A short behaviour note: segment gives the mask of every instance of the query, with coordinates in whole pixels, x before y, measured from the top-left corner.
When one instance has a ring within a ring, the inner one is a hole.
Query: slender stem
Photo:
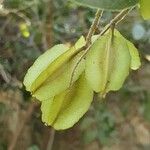
[[[86,48],[84,52],[80,57],[73,69],[71,76],[70,85],[71,86],[73,82],[73,78],[75,74],[75,72],[78,66],[82,60],[82,58],[83,60],[89,50],[91,46],[90,44],[88,47],[89,48]]]
[[[128,10],[128,12],[124,14],[125,15],[121,17],[116,23],[116,25],[122,21],[135,7],[134,5],[132,8]]]
[[[21,133],[22,133],[25,126],[27,122],[31,117],[35,109],[39,104],[34,102],[35,103],[31,103],[25,114],[23,120],[21,117],[22,121],[21,123],[19,119],[18,126],[18,128],[14,135],[13,136],[13,137],[9,146],[8,145],[8,150],[15,150],[17,142],[21,135]]]
[[[48,142],[47,149],[45,150],[52,150],[54,142],[55,134],[55,130],[53,129],[51,129],[51,133],[50,138]]]
[[[84,49],[85,50],[83,54],[81,56],[73,69],[71,76],[70,85],[71,87],[72,84],[74,75],[77,68],[80,63],[84,57],[87,53],[91,46],[91,39],[95,32],[100,22],[100,18],[102,17],[103,11],[102,11],[99,9],[98,9],[95,15],[94,21],[93,22],[90,28],[86,38],[86,42],[85,46],[80,49],[83,50]]]
[[[104,35],[113,24],[116,24],[120,22],[121,19],[122,21],[122,17],[123,18],[128,14],[130,10],[128,9],[124,9],[126,10],[122,10],[116,17],[111,20],[109,24],[107,24],[103,31],[100,33],[100,36]]]
[[[99,9],[98,9],[95,15],[94,21],[93,22],[90,28],[86,38],[86,42],[87,48],[91,43],[91,38],[94,34],[100,22],[100,18],[102,17],[103,11],[102,11]]]

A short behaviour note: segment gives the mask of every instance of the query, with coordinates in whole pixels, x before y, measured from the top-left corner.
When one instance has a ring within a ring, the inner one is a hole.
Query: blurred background
[[[118,92],[112,92],[108,94],[105,100],[101,100],[97,96],[88,112],[73,128],[63,131],[55,131],[51,128],[44,125],[41,121],[40,105],[33,101],[33,100],[22,84],[23,78],[27,70],[32,64],[38,56],[55,44],[64,43],[70,45],[77,40],[80,35],[86,35],[91,24],[96,10],[77,6],[77,5],[67,1],[68,0],[0,0],[0,150],[127,150],[150,150],[150,21],[144,21],[136,9],[131,12],[117,27],[124,36],[135,44],[139,51],[142,63],[141,68],[137,71],[132,71],[129,76],[124,85]],[[100,29],[102,29],[116,13],[104,12],[101,22]]]

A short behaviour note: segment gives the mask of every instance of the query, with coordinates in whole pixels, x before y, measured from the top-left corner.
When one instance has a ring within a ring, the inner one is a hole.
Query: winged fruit
[[[140,64],[140,61],[138,53],[135,47],[128,41],[117,31],[115,29],[115,32],[113,36],[111,31],[108,32],[104,35],[99,37],[93,44],[87,55],[86,60],[86,77],[90,85],[95,92],[99,93],[103,96],[104,96],[110,91],[115,91],[120,89],[129,73],[130,69],[130,68],[135,69],[139,68]]]

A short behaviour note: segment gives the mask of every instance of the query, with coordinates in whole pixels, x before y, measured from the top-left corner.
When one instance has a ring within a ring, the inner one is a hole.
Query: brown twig
[[[85,57],[91,46],[91,45],[87,48],[86,49],[84,52],[80,57],[73,69],[71,76],[70,85],[69,86],[71,87],[73,82],[73,78],[75,74],[75,72],[78,66],[84,57]]]
[[[87,53],[91,46],[91,39],[95,32],[100,22],[100,18],[102,17],[103,11],[102,11],[99,9],[98,9],[95,15],[94,21],[93,22],[90,28],[86,38],[86,43],[84,47],[85,49],[84,53],[82,54],[78,61],[73,69],[71,76],[70,85],[71,87],[72,84],[74,75],[77,68],[80,63]]]
[[[50,137],[47,145],[47,149],[45,150],[52,150],[55,136],[56,131],[53,129],[51,129]]]
[[[45,1],[47,8],[45,10],[45,14],[43,16],[41,27],[42,35],[43,51],[45,51],[49,48],[52,47],[53,43],[53,33],[52,29],[53,23],[53,18],[52,20],[53,16],[53,0],[47,0]]]
[[[90,28],[86,38],[86,42],[87,48],[90,44],[91,46],[91,39],[95,32],[100,22],[100,18],[102,17],[103,11],[102,11],[99,9],[98,9],[95,15],[94,21],[93,22]]]
[[[15,150],[16,145],[18,140],[20,136],[23,131],[25,125],[29,120],[31,117],[33,113],[33,112],[38,105],[38,103],[33,102],[29,107],[26,112],[24,117],[23,118],[21,122],[19,119],[18,125],[18,129],[14,135],[10,144],[8,147],[8,150]]]
[[[0,63],[0,74],[5,82],[8,84],[9,84],[11,79],[10,80],[10,76],[8,76],[4,69],[4,68]]]
[[[123,10],[114,18],[109,22],[111,23],[108,23],[104,29],[105,30],[101,30],[103,31],[98,35],[100,36],[104,35],[109,29],[113,24],[118,24],[123,18],[124,20],[124,17],[134,8],[130,9],[127,9]]]
[[[43,44],[43,49],[46,50],[52,46],[53,44],[53,35],[54,37],[52,29],[53,23],[53,0],[46,0],[45,2],[47,7],[45,11],[45,15],[43,21],[43,26],[42,24],[43,28],[42,30],[43,32],[43,38],[42,36]],[[42,149],[47,150],[51,150],[53,149],[53,145],[55,136],[55,130],[52,128],[45,127],[43,134],[44,134],[43,140],[44,138],[43,144],[44,144],[42,148]]]
[[[0,12],[0,15],[5,16],[12,14],[17,16],[23,20],[28,24],[26,25],[30,25],[31,23],[29,18],[23,13],[18,10],[14,9],[4,9],[6,8],[2,9]]]

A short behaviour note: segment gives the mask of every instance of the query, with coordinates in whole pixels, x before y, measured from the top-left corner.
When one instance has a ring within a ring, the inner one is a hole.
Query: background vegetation
[[[60,43],[72,44],[81,34],[86,35],[94,16],[95,10],[78,6],[70,2],[63,0],[4,0],[6,1],[0,0],[0,150],[71,150],[126,150],[127,148],[130,150],[150,150],[150,144],[150,73],[150,22],[142,19],[137,10],[133,10],[124,21],[121,22],[118,27],[122,34],[132,41],[139,50],[140,54],[141,54],[142,66],[139,70],[131,73],[130,76],[123,87],[119,92],[110,93],[103,102],[97,96],[95,101],[86,115],[80,122],[71,129],[64,131],[56,132],[49,127],[44,126],[40,118],[41,113],[38,104],[34,102],[29,93],[26,92],[22,84],[23,78],[27,70],[38,56],[53,45],[53,44]],[[106,24],[116,13],[105,12],[102,18],[101,28],[103,28]]]

